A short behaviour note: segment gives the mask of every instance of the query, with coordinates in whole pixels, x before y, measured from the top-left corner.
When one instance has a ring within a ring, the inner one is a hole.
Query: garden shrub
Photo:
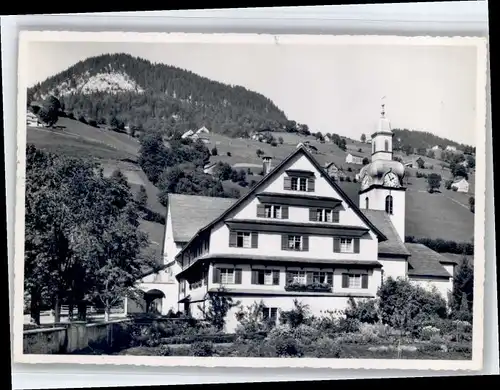
[[[158,356],[170,356],[172,355],[172,351],[170,347],[167,345],[163,344],[158,347],[157,352]]]
[[[272,339],[271,345],[276,351],[276,355],[279,357],[299,357],[303,355],[303,351],[298,341],[292,337],[287,337],[283,338]]]
[[[326,337],[322,337],[312,343],[310,347],[313,356],[317,358],[339,358],[341,355],[341,348],[338,342],[335,341],[330,338]]]
[[[379,316],[377,310],[376,303],[375,299],[358,300],[357,302],[354,298],[350,297],[348,301],[348,308],[344,312],[346,318],[351,319],[355,319],[362,323],[366,323],[373,324],[379,322]]]
[[[440,334],[440,329],[436,327],[429,325],[425,326],[420,329],[420,338],[423,340],[431,340],[432,337]]]
[[[197,342],[193,343],[190,347],[190,354],[193,356],[201,357],[205,357],[212,356],[214,353],[214,347],[212,343],[205,341],[200,341],[202,342]]]
[[[232,351],[230,352],[230,356],[237,357],[277,357],[276,349],[268,343],[255,340],[246,340],[240,339],[234,343],[232,347]]]

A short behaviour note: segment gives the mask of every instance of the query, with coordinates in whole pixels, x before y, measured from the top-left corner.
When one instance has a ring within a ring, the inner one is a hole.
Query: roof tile
[[[169,194],[168,199],[169,209],[171,213],[173,234],[175,242],[187,242],[193,238],[199,230],[209,224],[218,217],[238,200],[231,198],[212,197],[193,195]]]
[[[451,276],[442,265],[441,262],[447,262],[447,258],[424,245],[419,243],[406,243],[406,246],[412,255],[408,259],[409,264],[408,275],[411,276],[424,276],[447,277],[451,277]]]
[[[410,253],[407,249],[404,243],[399,236],[388,214],[381,210],[366,210],[361,210],[377,228],[381,230],[383,234],[387,237],[386,241],[379,242],[378,248],[379,254],[404,255],[410,255]]]

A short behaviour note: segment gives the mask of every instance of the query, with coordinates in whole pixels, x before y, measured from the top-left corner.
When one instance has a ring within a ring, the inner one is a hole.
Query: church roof
[[[175,242],[187,242],[191,240],[201,228],[207,225],[218,217],[232,205],[237,201],[237,199],[216,197],[199,196],[195,195],[169,194],[168,199],[169,210],[171,214],[173,236]]]
[[[387,238],[387,240],[379,242],[378,249],[379,254],[398,255],[410,255],[410,253],[407,249],[404,243],[399,236],[389,216],[385,211],[379,210],[365,210],[363,212],[374,225],[378,227]]]
[[[449,262],[449,259],[420,243],[406,243],[406,246],[412,255],[408,259],[409,266],[408,267],[408,276],[433,277],[451,277],[451,276],[441,263],[445,263]]]

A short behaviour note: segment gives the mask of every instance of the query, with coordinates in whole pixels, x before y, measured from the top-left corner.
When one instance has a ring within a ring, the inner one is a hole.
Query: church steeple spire
[[[392,160],[392,140],[393,134],[391,128],[390,121],[386,118],[385,103],[385,95],[380,99],[382,100],[381,107],[381,116],[379,120],[378,128],[372,135],[372,161],[379,160]]]
[[[385,119],[385,105],[384,101],[385,97],[384,95],[381,100],[382,100],[381,107],[381,118]]]

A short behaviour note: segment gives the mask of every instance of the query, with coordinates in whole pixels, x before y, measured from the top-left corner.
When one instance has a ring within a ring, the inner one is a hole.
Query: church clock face
[[[400,184],[397,175],[392,172],[388,172],[384,177],[384,185],[390,187],[399,187]]]

